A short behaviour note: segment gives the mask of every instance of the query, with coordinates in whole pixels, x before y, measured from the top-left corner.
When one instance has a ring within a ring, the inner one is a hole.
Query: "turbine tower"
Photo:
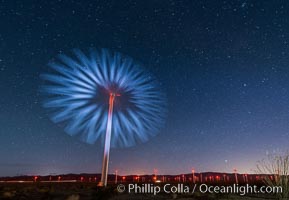
[[[109,108],[107,122],[106,133],[105,138],[104,153],[103,157],[102,170],[101,181],[98,186],[102,186],[106,187],[107,185],[108,168],[109,162],[109,158],[111,139],[112,120],[114,101],[116,96],[120,96],[119,94],[111,93],[110,92],[109,104]]]

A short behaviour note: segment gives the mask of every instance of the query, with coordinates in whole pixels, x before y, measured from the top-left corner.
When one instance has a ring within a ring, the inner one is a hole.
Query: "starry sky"
[[[39,86],[43,83],[39,76],[48,69],[47,63],[61,53],[68,53],[74,48],[87,49],[91,47],[106,48],[126,54],[139,61],[161,82],[167,95],[168,109],[166,124],[156,137],[147,142],[130,148],[112,149],[109,172],[113,173],[116,168],[120,174],[152,174],[155,168],[159,174],[168,174],[189,173],[193,167],[197,172],[206,171],[232,172],[234,167],[240,172],[253,173],[257,162],[266,156],[266,153],[278,150],[287,151],[289,143],[289,2],[276,0],[260,1],[247,0],[225,1],[210,0],[198,1],[130,0],[122,1],[114,0],[100,1],[62,0],[40,1],[0,0],[0,126],[0,176],[27,174],[96,173],[100,173],[103,150],[101,146],[86,144],[68,135],[59,127],[50,121],[46,111],[42,106],[42,97],[39,93]]]

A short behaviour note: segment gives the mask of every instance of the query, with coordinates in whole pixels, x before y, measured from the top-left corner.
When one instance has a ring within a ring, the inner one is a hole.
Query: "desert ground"
[[[264,195],[247,195],[243,196],[228,194],[224,194],[220,195],[214,194],[206,195],[196,192],[193,194],[170,194],[160,193],[156,195],[150,194],[134,194],[132,193],[128,194],[127,192],[119,193],[117,190],[117,185],[111,185],[106,188],[99,187],[94,183],[83,183],[79,182],[73,183],[44,183],[40,182],[36,183],[33,182],[29,183],[0,183],[0,199],[7,200],[65,200],[130,200],[169,199],[180,199],[205,200],[211,200],[216,199],[220,200],[231,199],[253,200],[262,199],[276,199],[276,196]]]

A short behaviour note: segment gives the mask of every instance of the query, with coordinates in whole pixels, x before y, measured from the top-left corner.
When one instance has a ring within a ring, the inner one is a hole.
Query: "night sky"
[[[158,135],[147,142],[130,148],[111,149],[110,174],[117,168],[120,174],[152,174],[155,168],[159,174],[168,174],[189,173],[193,167],[197,172],[206,171],[232,172],[233,168],[237,168],[238,172],[253,173],[257,162],[266,156],[266,153],[278,150],[287,151],[289,143],[289,1],[266,1],[240,0],[236,1],[166,1],[162,0],[138,1],[129,0],[85,1],[40,1],[0,0],[0,126],[0,176],[26,174],[97,173],[101,171],[103,148],[99,145],[90,145],[66,134],[62,128],[51,122],[46,111],[42,106],[43,98],[39,92],[39,86],[43,83],[39,75],[48,70],[47,63],[61,53],[70,53],[73,48],[86,50],[91,47],[106,48],[128,55],[142,63],[161,83],[167,95],[168,105],[168,112],[165,126]]]

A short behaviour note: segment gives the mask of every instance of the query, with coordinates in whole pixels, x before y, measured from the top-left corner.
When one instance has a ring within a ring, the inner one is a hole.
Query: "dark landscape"
[[[136,175],[122,176],[115,177],[115,175],[108,175],[108,186],[105,188],[97,186],[101,175],[99,174],[69,174],[67,175],[39,176],[30,176],[4,177],[0,178],[0,198],[3,199],[27,200],[31,199],[54,200],[89,200],[108,199],[117,200],[134,199],[138,200],[155,199],[193,199],[197,200],[224,199],[276,199],[276,196],[268,194],[247,194],[243,196],[236,194],[203,194],[196,190],[193,194],[186,194],[182,192],[171,193],[169,194],[162,192],[155,195],[153,194],[136,194],[133,192],[128,194],[127,191],[120,193],[117,189],[118,184],[122,184],[126,186],[131,183],[140,185],[145,184],[152,184],[162,187],[166,184],[170,184],[177,187],[179,183],[193,187],[192,174],[176,175],[172,176],[166,175],[144,175],[140,176]],[[208,172],[206,173],[195,173],[195,184],[199,185],[203,183],[216,186],[236,184],[236,178],[235,174],[217,173]],[[237,174],[238,185],[242,186],[248,183],[251,185],[264,186],[262,178],[269,175],[245,174]],[[200,177],[203,177],[204,181],[200,183]]]

